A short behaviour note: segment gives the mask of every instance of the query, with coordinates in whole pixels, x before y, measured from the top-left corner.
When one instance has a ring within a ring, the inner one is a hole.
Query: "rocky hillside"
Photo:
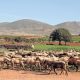
[[[54,26],[54,28],[65,28],[69,30],[71,34],[76,35],[80,34],[80,22],[76,22],[74,21],[72,22],[65,22]]]
[[[24,20],[20,20],[12,22],[6,22],[0,23],[0,35],[49,35],[54,29],[59,28],[64,28],[68,29],[71,33],[72,34],[76,35],[74,34],[80,34],[80,22],[66,22],[56,25],[49,25],[49,24],[37,21],[28,19],[22,19]]]
[[[31,34],[36,35],[46,35],[50,34],[53,29],[53,26],[45,23],[33,20],[25,19],[21,20],[20,20],[13,22],[9,23],[5,22],[6,23],[0,23],[0,34],[5,35],[25,35],[30,34],[33,35]]]

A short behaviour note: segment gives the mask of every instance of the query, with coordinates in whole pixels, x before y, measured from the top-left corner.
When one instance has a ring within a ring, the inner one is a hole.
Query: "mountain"
[[[8,22],[0,23],[0,35],[31,35],[29,34],[34,35],[46,35],[50,34],[53,29],[54,29],[53,26],[46,23],[41,22],[33,20],[25,19],[21,19],[23,20],[20,20],[12,22]]]
[[[58,28],[65,28],[69,30],[71,34],[76,35],[80,34],[80,22],[72,21],[68,22],[66,22],[59,24],[55,25],[54,27],[55,29]]]
[[[70,22],[72,21],[61,23],[62,24],[52,25],[38,21],[27,19],[23,19],[21,20],[20,20],[12,22],[6,22],[0,23],[0,35],[50,35],[50,34],[54,29],[59,28],[65,28],[69,30],[71,34],[77,35],[75,34],[80,34],[80,22],[76,22],[74,21]]]

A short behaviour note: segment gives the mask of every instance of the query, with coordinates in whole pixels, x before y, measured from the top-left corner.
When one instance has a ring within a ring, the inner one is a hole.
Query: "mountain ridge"
[[[23,20],[19,20],[12,22],[4,22],[0,23],[0,35],[50,35],[50,34],[54,29],[59,28],[65,28],[69,30],[71,34],[77,35],[80,34],[80,22],[73,21],[65,22],[55,25],[51,25],[46,23],[34,20],[28,19],[21,19]]]
[[[80,34],[80,22],[74,21],[67,21],[69,22],[64,22],[56,25],[53,27],[58,28],[65,28],[69,30],[71,34],[76,35]]]

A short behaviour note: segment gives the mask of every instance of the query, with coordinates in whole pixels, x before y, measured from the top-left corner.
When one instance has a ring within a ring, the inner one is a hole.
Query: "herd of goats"
[[[0,67],[1,71],[3,69],[7,69],[5,68],[10,69],[14,69],[12,70],[16,69],[21,70],[26,70],[39,71],[43,72],[44,71],[49,73],[47,74],[50,74],[52,70],[53,71],[54,71],[55,74],[62,74],[64,71],[66,75],[68,75],[68,71],[77,71],[75,72],[79,71],[80,63],[80,52],[74,50],[66,51],[67,52],[61,51],[54,51],[56,52],[52,51],[47,51],[49,52],[45,51],[26,51],[22,50],[24,51],[19,52],[21,51],[17,52],[18,51],[12,51],[4,52],[4,55],[1,55],[0,58]]]

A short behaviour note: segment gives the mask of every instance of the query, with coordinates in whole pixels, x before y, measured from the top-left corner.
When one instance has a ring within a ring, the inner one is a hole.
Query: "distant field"
[[[80,36],[75,36],[77,35],[73,36],[72,37],[72,41],[75,42],[80,42]]]
[[[36,44],[35,46],[35,50],[44,50],[48,51],[52,50],[56,51],[65,50],[69,50],[73,49],[77,51],[80,51],[80,36],[73,35],[72,38],[72,42],[66,44],[68,45],[66,47],[63,42],[62,44],[64,45],[59,45],[58,46],[58,42],[53,42],[54,45],[50,45],[42,44]],[[45,37],[47,38],[49,37]],[[47,40],[49,39],[45,39]]]
[[[57,51],[62,50],[68,50],[72,49],[79,50],[80,52],[80,36],[75,36],[77,35],[72,36],[72,42],[66,44],[68,45],[66,47],[63,42],[62,44],[64,45],[59,45],[58,46],[58,42],[53,42],[51,43],[55,45],[46,45],[46,42],[49,43],[48,39],[49,41],[48,36],[43,37],[39,36],[41,37],[37,36],[9,36],[3,35],[1,36],[0,37],[0,41],[1,39],[0,44],[17,44],[15,45],[20,44],[34,44],[36,45],[35,46],[35,49],[33,50],[47,50],[45,51],[56,50],[56,51],[59,50]],[[20,40],[21,38],[22,42],[18,42],[20,43],[13,41],[15,37],[16,39],[17,37],[21,37],[18,39]],[[4,40],[7,39],[8,39],[8,41]],[[35,43],[37,42],[39,44],[36,44]],[[24,38],[25,38],[25,39],[24,40]],[[28,41],[28,39],[29,39],[29,40]]]
[[[15,36],[5,35],[0,35],[0,39],[10,38],[14,39],[13,38],[19,37],[27,39],[32,39],[32,38],[36,40],[36,39],[40,39],[41,42],[41,40],[44,41],[48,41],[49,40],[49,36],[43,36],[45,37],[41,36],[33,35],[19,36],[17,36],[13,35]],[[80,42],[80,36],[76,35],[72,35],[72,41],[76,42]]]
[[[40,44],[36,44],[35,47],[34,51],[35,50],[42,50],[51,51],[52,50],[57,51],[64,50],[64,51],[73,49],[77,51],[80,51],[80,46],[71,46],[59,45],[52,45]]]

